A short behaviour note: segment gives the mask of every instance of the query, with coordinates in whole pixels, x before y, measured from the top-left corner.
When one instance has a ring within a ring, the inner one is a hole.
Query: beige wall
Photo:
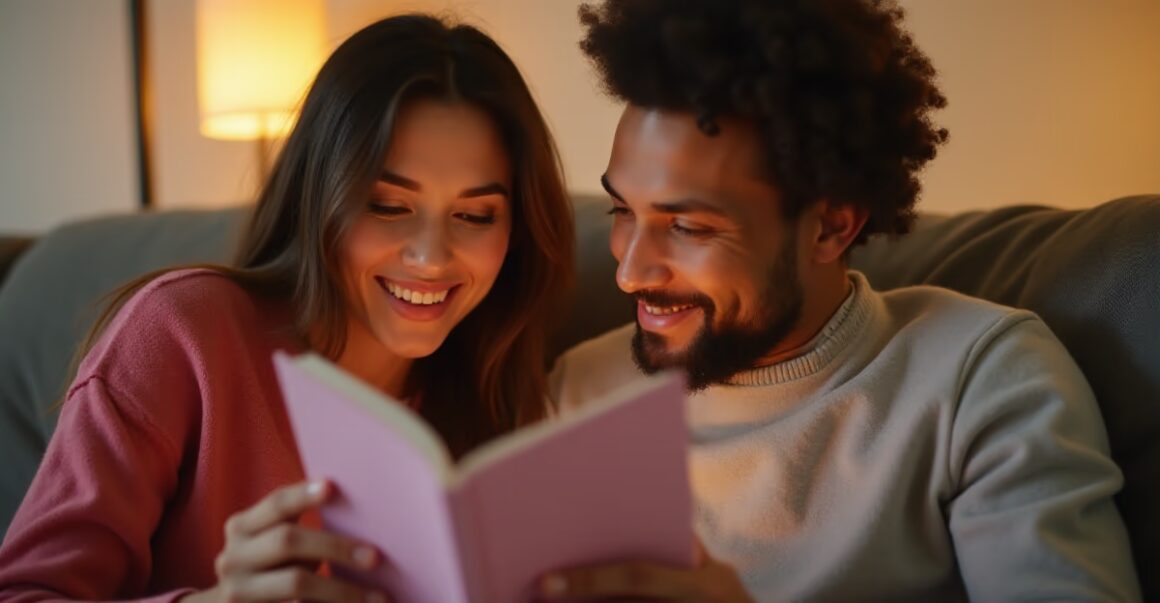
[[[137,206],[136,149],[133,115],[127,4],[121,0],[0,0],[0,232],[38,232],[66,220],[113,211],[128,211]]]
[[[921,206],[928,210],[947,211],[1027,202],[1081,208],[1121,195],[1160,190],[1160,110],[1160,29],[1160,2],[1147,0],[974,0],[903,0],[916,41],[932,56],[951,104],[937,119],[951,130],[952,140],[924,175],[925,192]],[[446,10],[482,26],[503,44],[523,70],[556,135],[571,189],[596,192],[619,109],[601,93],[576,45],[581,33],[576,17],[577,0],[328,0],[329,30],[334,44],[370,21],[401,10]],[[246,198],[253,189],[254,151],[252,145],[204,140],[197,135],[193,99],[192,0],[166,0],[153,21],[166,47],[155,48],[159,66],[166,66],[158,112],[162,117],[158,143],[160,200],[167,205],[214,205]]]
[[[1153,0],[903,0],[916,41],[932,57],[950,104],[939,119],[951,132],[951,140],[925,174],[924,208],[942,211],[1035,202],[1066,207],[1086,207],[1121,195],[1160,192],[1160,2]]]
[[[1160,34],[1160,2],[1149,0],[903,0],[917,41],[932,56],[951,104],[938,119],[952,131],[952,141],[924,175],[926,189],[922,206],[927,210],[946,211],[1029,202],[1081,208],[1123,194],[1160,191],[1160,110]],[[500,40],[523,69],[557,137],[572,189],[596,192],[619,110],[600,93],[576,45],[580,32],[575,16],[578,0],[327,0],[330,32],[334,44],[370,20],[404,9],[450,10],[481,26]],[[194,79],[193,0],[152,0],[149,5],[156,92],[155,189],[162,207],[226,205],[250,200],[255,187],[256,149],[252,144],[206,140],[197,133]],[[46,151],[14,167],[2,167],[0,225],[7,225],[13,215],[33,216],[28,223],[49,224],[61,217],[32,204],[62,198],[81,199],[64,213],[90,213],[108,205],[123,206],[133,194],[131,177],[93,197],[79,195],[81,182],[57,179],[68,190],[29,184],[56,162]],[[114,0],[0,0],[0,51],[12,46],[9,29],[28,39],[61,39],[56,21],[34,20],[19,27],[9,24],[13,6],[106,7]],[[129,132],[123,118],[127,109],[103,106],[100,129],[115,157]],[[67,141],[77,133],[81,104],[56,112],[68,123],[46,122],[40,140]],[[21,105],[1,96],[0,127],[23,121],[40,107],[26,98]],[[4,130],[3,165],[32,147],[26,129],[14,137]],[[52,73],[59,67],[80,71],[75,54],[35,59],[41,73]],[[0,80],[7,84],[14,70],[23,69],[30,85],[44,85],[50,76],[34,81],[29,67],[0,55]],[[109,66],[102,84],[110,89],[123,85],[123,76]],[[113,160],[105,171],[113,174],[124,168]]]

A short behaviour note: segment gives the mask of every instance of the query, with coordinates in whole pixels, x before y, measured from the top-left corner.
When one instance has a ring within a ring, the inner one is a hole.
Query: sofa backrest
[[[31,245],[33,241],[32,237],[20,236],[0,235],[0,288],[1,288],[9,270],[15,262]]]

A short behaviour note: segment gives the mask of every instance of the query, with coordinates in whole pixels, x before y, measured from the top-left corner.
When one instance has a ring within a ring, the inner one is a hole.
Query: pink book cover
[[[455,464],[437,434],[417,414],[315,354],[293,357],[277,352],[274,362],[307,477],[331,479],[338,494],[321,510],[326,528],[375,543],[390,561],[376,572],[335,571],[354,581],[383,588],[400,602],[497,603],[533,601],[535,581],[548,570],[620,560],[650,560],[688,568],[693,562],[692,504],[688,481],[684,385],[676,374],[641,378],[563,418],[524,428],[481,446]]]

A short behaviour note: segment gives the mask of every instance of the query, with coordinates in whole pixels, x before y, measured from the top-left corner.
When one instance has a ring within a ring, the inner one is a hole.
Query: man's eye
[[[672,231],[682,236],[697,237],[707,237],[713,233],[713,229],[687,226],[675,221],[670,227]]]
[[[481,214],[462,213],[458,214],[458,217],[466,222],[476,225],[490,225],[496,223],[496,216],[493,214]]]
[[[410,212],[409,208],[399,205],[389,205],[378,203],[370,203],[367,210],[376,215],[392,217],[404,215]]]

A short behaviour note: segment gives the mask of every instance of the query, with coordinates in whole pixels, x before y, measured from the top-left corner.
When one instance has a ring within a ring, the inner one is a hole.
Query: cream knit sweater
[[[1122,486],[1122,474],[1109,457],[1106,432],[1092,392],[1066,350],[1037,316],[928,286],[875,293],[861,274],[850,272],[855,291],[798,358],[736,375],[729,384],[711,387],[689,397],[691,487],[695,498],[695,527],[710,554],[733,565],[757,600],[1025,601],[1030,600],[1134,601],[1140,598],[1124,527],[1111,498]],[[553,394],[563,413],[639,375],[630,355],[631,324],[575,347],[560,359],[552,376]]]

